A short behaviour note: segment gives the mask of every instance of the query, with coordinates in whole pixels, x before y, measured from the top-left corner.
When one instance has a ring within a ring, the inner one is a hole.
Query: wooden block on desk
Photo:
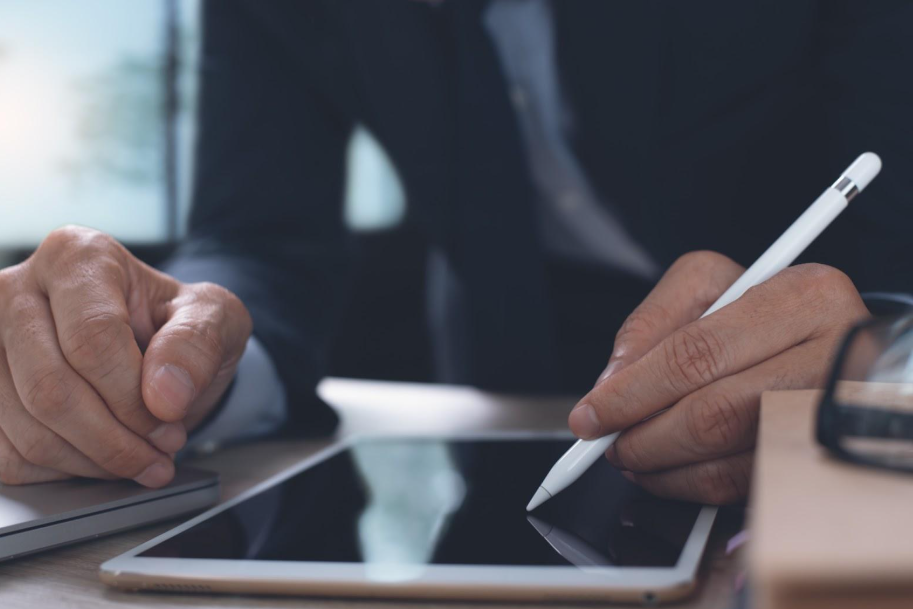
[[[913,607],[913,474],[896,473],[844,463],[829,456],[814,440],[814,423],[821,392],[815,391],[766,392],[762,397],[757,451],[751,503],[751,540],[750,559],[751,578],[758,609],[826,608],[831,609]]]

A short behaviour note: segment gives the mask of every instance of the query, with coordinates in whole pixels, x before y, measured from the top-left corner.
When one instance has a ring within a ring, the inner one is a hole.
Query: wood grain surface
[[[121,592],[107,587],[98,580],[98,565],[174,527],[179,521],[172,521],[0,564],[0,609],[150,607],[306,607],[346,609],[396,607],[444,607],[451,609],[486,606],[508,609],[522,605],[446,602],[430,603],[341,599],[220,596]],[[338,438],[355,433],[419,433],[485,430],[566,430],[566,416],[575,401],[571,398],[535,399],[490,394],[467,388],[335,379],[328,379],[321,384],[320,394],[344,416]],[[223,499],[228,499],[329,445],[332,440],[316,441],[270,441],[226,448],[209,456],[194,458],[191,464],[221,473]],[[721,609],[733,606],[734,584],[742,561],[725,555],[725,542],[741,527],[741,510],[723,510],[717,522],[701,572],[701,586],[693,599],[676,607]]]
[[[820,391],[789,391],[763,394],[752,498],[752,544],[750,551],[752,581],[758,593],[755,606],[761,609],[828,608],[913,608],[913,475],[860,466],[832,458],[813,438]],[[877,394],[879,386],[858,384],[850,389],[847,398]]]

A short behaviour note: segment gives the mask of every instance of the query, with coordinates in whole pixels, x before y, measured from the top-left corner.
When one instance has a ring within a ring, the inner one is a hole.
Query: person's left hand
[[[745,269],[728,258],[712,252],[693,252],[680,258],[621,327],[608,366],[592,389],[568,416],[571,429],[579,438],[592,439],[625,429],[605,455],[625,476],[657,496],[714,504],[742,502],[748,494],[761,393],[767,390],[821,387],[840,340],[851,324],[870,315],[849,277],[836,269],[811,263],[788,268],[704,319],[698,318]]]

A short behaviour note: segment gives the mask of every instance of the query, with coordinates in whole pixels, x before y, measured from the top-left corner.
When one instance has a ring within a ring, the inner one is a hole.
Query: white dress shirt
[[[256,338],[252,336],[249,340],[238,366],[234,382],[219,412],[213,419],[190,435],[185,451],[194,452],[212,452],[224,444],[254,439],[268,435],[279,429],[286,419],[286,399],[285,390],[269,355]]]

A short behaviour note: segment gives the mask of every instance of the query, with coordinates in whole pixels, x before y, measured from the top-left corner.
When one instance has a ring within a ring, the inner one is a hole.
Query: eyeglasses
[[[854,327],[847,335],[838,353],[823,397],[818,410],[816,435],[819,442],[837,457],[853,463],[896,470],[913,471],[913,314],[896,317],[870,319]]]

